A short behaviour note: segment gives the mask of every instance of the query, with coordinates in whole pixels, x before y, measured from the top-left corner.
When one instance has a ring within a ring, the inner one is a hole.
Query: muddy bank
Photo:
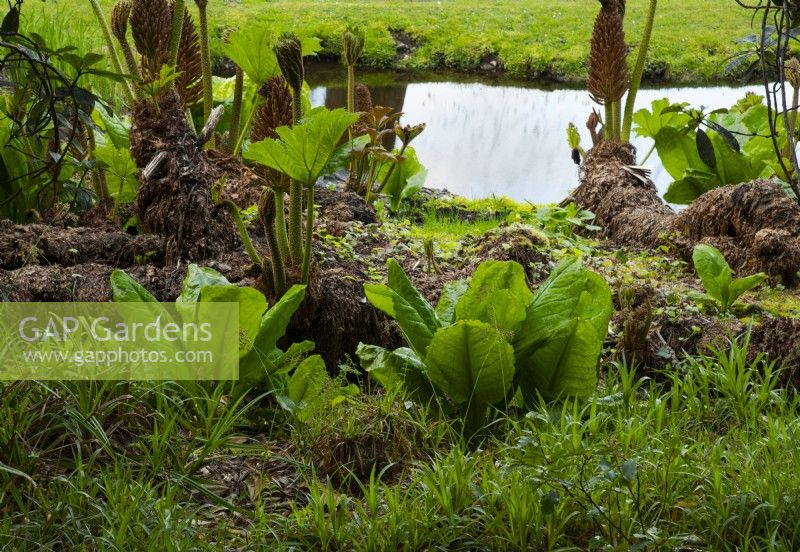
[[[155,234],[133,236],[123,232],[84,227],[70,228],[62,228],[42,224],[20,225],[3,219],[0,223],[0,268],[7,270],[19,268],[28,265],[53,265],[70,266],[86,263],[97,263],[123,268],[138,264],[162,265],[164,261],[164,240]]]
[[[636,168],[636,151],[630,144],[602,142],[589,152],[583,165],[581,183],[562,204],[572,202],[595,213],[595,224],[602,226],[601,235],[621,245],[651,248],[666,245],[678,256],[690,262],[694,246],[700,243],[709,243],[719,247],[734,270],[741,275],[762,271],[770,275],[774,281],[790,285],[796,283],[800,262],[800,208],[777,184],[766,181],[756,181],[717,188],[704,194],[683,211],[676,213],[660,198],[654,184]]]

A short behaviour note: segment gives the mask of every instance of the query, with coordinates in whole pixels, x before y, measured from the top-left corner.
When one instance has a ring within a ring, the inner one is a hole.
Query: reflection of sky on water
[[[397,102],[403,101],[404,123],[427,122],[427,129],[413,142],[421,161],[429,170],[427,185],[470,197],[505,195],[517,200],[538,203],[561,201],[577,184],[578,171],[571,159],[566,140],[566,123],[573,122],[579,127],[584,147],[591,143],[584,123],[594,105],[584,90],[544,90],[468,83],[422,83],[406,85],[404,97],[402,87]],[[730,106],[749,90],[760,92],[760,87],[737,88],[716,87],[712,88],[676,88],[640,91],[636,108],[647,106],[655,99],[663,97],[713,109]],[[662,194],[671,180],[654,153],[647,163]],[[311,101],[316,105],[333,102],[325,88],[314,88]],[[652,140],[634,139],[641,158],[651,148]]]

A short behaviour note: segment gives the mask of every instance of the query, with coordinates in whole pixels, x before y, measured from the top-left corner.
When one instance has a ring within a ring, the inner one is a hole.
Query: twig
[[[220,105],[215,108],[212,111],[196,142],[197,147],[201,148],[210,140],[224,113],[224,105]]]
[[[146,181],[147,180],[151,179],[155,173],[159,170],[168,156],[168,152],[164,151],[159,151],[153,158],[142,171],[142,175]]]

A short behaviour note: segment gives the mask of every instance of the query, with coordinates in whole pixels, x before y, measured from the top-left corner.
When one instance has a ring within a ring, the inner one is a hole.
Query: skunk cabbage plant
[[[584,268],[576,258],[561,263],[535,292],[530,292],[522,266],[515,262],[487,261],[481,264],[469,281],[453,282],[445,286],[436,308],[432,307],[413,286],[398,263],[390,259],[388,266],[388,284],[365,284],[366,297],[373,305],[397,321],[409,347],[390,351],[374,346],[360,344],[358,353],[362,366],[386,388],[399,388],[411,398],[421,402],[436,402],[446,408],[448,404],[455,404],[463,417],[465,435],[472,435],[484,425],[490,405],[505,409],[519,391],[527,405],[538,399],[553,400],[569,396],[586,397],[596,389],[597,364],[613,310],[610,289],[600,276]]]

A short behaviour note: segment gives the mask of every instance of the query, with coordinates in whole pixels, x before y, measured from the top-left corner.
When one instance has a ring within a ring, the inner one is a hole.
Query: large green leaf
[[[515,369],[513,349],[500,331],[488,324],[473,320],[460,320],[451,326],[438,330],[431,341],[425,361],[428,376],[434,385],[448,395],[452,401],[458,404],[486,405],[502,401],[506,396],[513,382]]]
[[[252,386],[264,381],[267,375],[274,367],[278,340],[285,334],[292,317],[304,299],[306,287],[302,285],[294,285],[265,313],[261,320],[258,332],[252,349],[241,359],[239,373],[241,386]]]
[[[429,404],[435,397],[435,391],[427,375],[425,366],[418,356],[410,348],[400,348],[392,351],[376,346],[362,344],[357,347],[357,354],[362,368],[384,387],[389,390],[400,390],[409,398],[422,404]]]
[[[222,47],[224,54],[237,64],[250,79],[257,83],[265,83],[278,72],[277,59],[274,52],[275,35],[271,32],[271,26],[264,24],[247,24],[242,29],[230,34],[227,42]]]
[[[635,124],[634,130],[637,135],[642,137],[655,138],[664,127],[672,127],[678,129],[684,127],[691,119],[688,115],[680,110],[689,104],[671,104],[668,99],[664,98],[653,101],[651,105],[652,110],[642,109],[635,113],[632,120]]]
[[[470,280],[456,280],[444,284],[435,311],[439,320],[444,326],[451,325],[456,319],[456,306],[460,299],[468,291]]]
[[[201,289],[208,286],[221,285],[230,285],[230,283],[220,272],[208,267],[201,267],[196,264],[190,264],[187,270],[187,274],[183,282],[181,295],[176,300],[177,303],[195,303],[199,301]]]
[[[512,261],[504,261],[488,260],[479,265],[472,277],[467,291],[459,300],[455,310],[456,320],[478,320],[509,333],[514,332],[526,317],[526,308],[533,296],[528,287],[524,270],[520,264]]]
[[[203,287],[200,292],[200,302],[223,302],[239,304],[239,347],[240,357],[249,352],[252,348],[259,330],[262,317],[267,307],[267,302],[263,294],[254,288],[231,285],[214,285]]]
[[[674,204],[689,204],[704,193],[712,189],[721,185],[716,175],[706,170],[699,170],[689,169],[684,176],[684,177],[671,183],[664,195],[664,199],[668,202]]]
[[[768,176],[766,163],[762,160],[734,151],[717,132],[709,131],[709,136],[718,159],[716,170],[721,185],[736,184],[750,181],[761,177]]]
[[[115,302],[158,302],[154,296],[123,270],[115,269],[112,273],[110,278],[112,293],[112,300]]]
[[[101,103],[95,104],[95,109],[92,113],[92,119],[99,124],[103,131],[105,137],[111,144],[114,148],[128,150],[130,143],[129,136],[131,124],[128,118],[123,119],[109,112]]]
[[[596,389],[596,367],[613,311],[610,289],[602,277],[584,268],[576,258],[561,263],[536,292],[527,310],[527,316],[517,333],[514,343],[517,371],[517,380],[526,400],[533,401],[539,393],[547,400],[568,396],[586,397]]]
[[[138,169],[127,148],[118,149],[112,145],[98,146],[95,150],[95,155],[98,161],[105,163],[107,183],[110,194],[118,203],[129,203],[135,199],[138,188]]]
[[[655,137],[655,144],[658,155],[665,169],[676,180],[683,178],[687,170],[691,168],[697,169],[706,167],[699,155],[696,145],[695,134],[687,128],[676,128],[668,126],[662,128]]]
[[[291,127],[280,127],[276,131],[280,139],[269,139],[251,144],[243,156],[255,162],[275,169],[308,186],[314,185],[317,179],[324,174],[325,170],[331,170],[330,161],[337,150],[340,139],[347,130],[358,118],[357,114],[350,113],[343,109],[329,110],[323,106],[310,111],[300,124]]]
[[[414,287],[401,267],[394,259],[389,259],[388,264],[388,285],[364,284],[366,298],[376,307],[395,319],[400,327],[409,345],[420,357],[424,356],[433,334],[441,325],[434,310],[431,306]]]

